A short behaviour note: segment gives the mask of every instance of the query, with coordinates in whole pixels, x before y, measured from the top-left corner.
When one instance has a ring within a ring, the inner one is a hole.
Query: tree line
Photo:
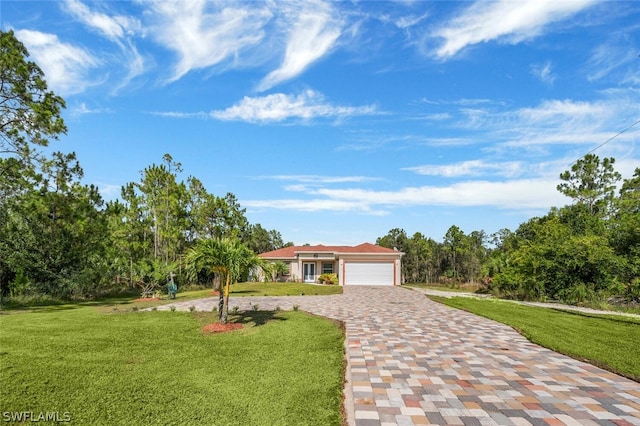
[[[82,184],[83,171],[74,153],[56,152],[49,156],[42,154],[41,148],[68,131],[60,113],[65,107],[65,101],[48,89],[41,69],[31,60],[24,45],[10,31],[0,33],[0,296],[49,295],[57,297],[91,297],[137,284],[150,289],[170,277],[186,283],[188,276],[183,258],[198,241],[212,239],[237,241],[256,254],[285,246],[280,233],[249,222],[234,193],[219,196],[209,193],[198,178],[190,176],[184,181],[179,178],[183,166],[166,153],[159,164],[151,164],[142,171],[139,181],[126,183],[122,188],[119,199],[105,203],[96,186]],[[191,278],[192,282],[207,282],[212,278],[202,271]]]
[[[628,302],[640,302],[640,168],[636,168],[633,176],[620,184],[621,176],[614,168],[615,158],[600,159],[596,154],[589,154],[574,163],[570,169],[561,174],[557,189],[572,200],[571,204],[560,208],[552,208],[545,216],[533,218],[522,224],[514,231],[503,229],[491,235],[479,230],[466,234],[455,225],[449,228],[441,243],[418,232],[409,238],[403,229],[395,228],[376,240],[378,245],[403,251],[402,268],[403,282],[455,284],[470,282],[479,283],[485,290],[502,297],[535,300],[556,300],[572,303],[603,300],[611,297],[623,299]]]

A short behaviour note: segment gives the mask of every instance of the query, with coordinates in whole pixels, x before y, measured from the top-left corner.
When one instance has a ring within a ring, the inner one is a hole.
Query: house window
[[[324,274],[328,273],[330,274],[334,272],[334,264],[331,262],[323,262],[322,265],[322,273]]]

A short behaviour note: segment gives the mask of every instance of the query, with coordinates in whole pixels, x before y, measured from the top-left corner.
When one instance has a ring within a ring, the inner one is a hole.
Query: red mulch
[[[230,323],[224,324],[218,323],[215,323],[204,326],[202,329],[203,332],[217,333],[221,333],[240,329],[244,328],[244,324],[234,323]]]
[[[161,300],[161,299],[156,297],[152,297],[150,298],[139,298],[134,300],[134,302],[139,302],[152,301]]]
[[[213,291],[209,294],[212,296],[219,296],[220,292],[218,291]]]

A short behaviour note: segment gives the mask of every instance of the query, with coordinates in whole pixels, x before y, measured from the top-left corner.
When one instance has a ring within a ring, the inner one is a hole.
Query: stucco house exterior
[[[270,261],[280,261],[286,264],[289,269],[288,273],[284,278],[289,281],[314,283],[318,281],[318,277],[325,273],[334,273],[338,275],[339,285],[401,285],[401,262],[402,252],[367,243],[354,246],[326,246],[322,245],[308,246],[292,246],[260,254],[261,258]]]

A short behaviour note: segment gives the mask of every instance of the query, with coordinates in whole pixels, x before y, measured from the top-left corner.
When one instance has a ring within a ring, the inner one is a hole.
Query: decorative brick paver
[[[559,354],[531,343],[508,326],[433,302],[417,291],[398,287],[346,286],[342,295],[232,298],[229,305],[248,311],[256,304],[260,310],[291,309],[295,306],[304,311],[344,321],[346,332],[347,372],[346,405],[350,425],[361,426],[448,424],[455,425],[640,425],[640,384],[585,363]],[[217,301],[217,297],[173,304],[180,310],[188,310],[192,306],[209,312]]]

